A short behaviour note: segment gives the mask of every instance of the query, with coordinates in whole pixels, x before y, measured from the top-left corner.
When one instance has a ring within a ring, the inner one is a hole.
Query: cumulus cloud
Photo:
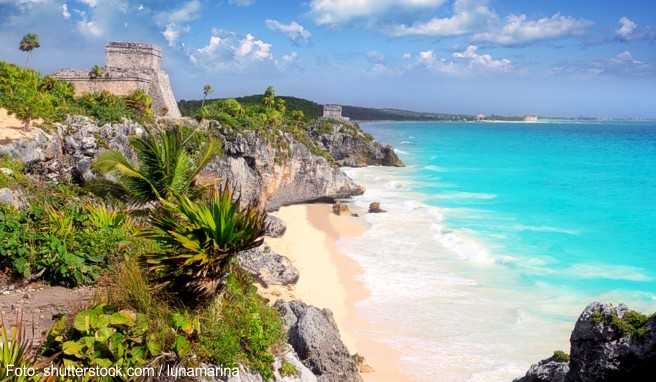
[[[637,24],[628,18],[626,17],[621,17],[618,22],[619,23],[619,27],[616,32],[617,37],[623,40],[628,40],[632,38],[632,36],[636,30]]]
[[[90,7],[95,7],[97,4],[97,0],[81,0],[79,1],[85,4]]]
[[[265,22],[266,26],[271,30],[283,33],[290,39],[295,42],[308,42],[312,34],[304,27],[300,24],[295,21],[293,21],[288,24],[284,24],[276,20],[271,19],[267,19]]]
[[[500,45],[520,45],[538,41],[582,35],[591,24],[591,22],[567,16],[563,16],[559,14],[535,20],[529,20],[526,15],[511,15],[507,17],[504,25],[497,30],[475,34],[473,37],[473,41],[496,43]]]
[[[512,70],[512,64],[510,60],[504,59],[494,60],[490,54],[477,54],[478,47],[474,45],[469,45],[464,52],[457,52],[453,54],[453,58],[464,60],[468,62],[470,68],[475,68],[487,71],[501,71],[506,72]]]
[[[436,17],[424,22],[418,22],[411,25],[402,24],[389,28],[388,33],[394,36],[409,36],[414,35],[443,37],[464,35],[486,27],[497,20],[497,16],[487,5],[487,1],[467,0],[455,0],[453,7],[453,14],[451,17],[441,18]]]
[[[360,0],[356,1],[350,0],[312,0],[310,3],[310,14],[317,25],[334,25],[348,22],[356,18],[379,15],[395,9],[408,9],[412,10],[424,8],[435,8],[441,6],[446,0]]]
[[[272,52],[272,45],[262,40],[258,39],[252,34],[249,33],[244,36],[240,36],[232,32],[221,30],[214,28],[207,45],[194,51],[189,54],[189,58],[192,63],[200,65],[213,70],[241,70],[252,64],[260,62],[271,62],[274,58]],[[280,59],[289,63],[298,56],[294,53],[287,57]]]
[[[163,37],[168,41],[169,46],[174,47],[176,46],[177,42],[182,34],[187,33],[191,30],[189,26],[180,26],[174,23],[168,23],[162,33]]]

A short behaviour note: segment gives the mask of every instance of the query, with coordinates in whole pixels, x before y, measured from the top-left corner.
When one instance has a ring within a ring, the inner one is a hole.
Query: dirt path
[[[53,320],[53,316],[72,312],[81,308],[93,297],[93,289],[88,287],[72,289],[58,286],[47,286],[42,284],[34,283],[23,288],[14,290],[7,290],[0,292],[0,311],[5,324],[10,328],[14,325],[18,316],[22,313],[28,338],[34,338],[34,345],[43,341]]]

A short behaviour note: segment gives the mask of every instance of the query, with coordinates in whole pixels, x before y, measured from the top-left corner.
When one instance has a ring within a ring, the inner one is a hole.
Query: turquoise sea
[[[368,190],[354,202],[363,209],[372,201],[380,201],[389,214],[365,215],[371,228],[363,238],[341,242],[343,249],[365,267],[363,280],[372,291],[372,297],[358,308],[379,325],[369,335],[386,339],[404,355],[403,361],[419,380],[477,381],[507,381],[524,373],[530,363],[546,357],[559,348],[568,351],[568,337],[579,312],[591,301],[623,302],[643,311],[656,311],[656,124],[637,122],[470,123],[388,122],[362,124],[364,129],[382,142],[392,144],[408,166],[402,169],[372,168],[345,170]]]

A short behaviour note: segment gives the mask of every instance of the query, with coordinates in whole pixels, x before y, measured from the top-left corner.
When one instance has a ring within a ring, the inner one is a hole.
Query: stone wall
[[[144,90],[153,100],[153,108],[156,115],[177,118],[181,117],[170,82],[168,74],[161,69],[160,65],[162,56],[159,48],[151,44],[127,42],[109,42],[106,46],[106,64],[105,71],[101,77],[91,78],[88,71],[83,70],[65,69],[59,71],[54,74],[56,78],[70,82],[75,87],[76,96],[91,92],[108,91],[116,95],[127,95],[137,90]]]

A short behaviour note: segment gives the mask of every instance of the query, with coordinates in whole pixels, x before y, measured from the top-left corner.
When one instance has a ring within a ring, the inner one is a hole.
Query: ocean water
[[[508,381],[523,374],[531,364],[550,355],[555,350],[569,351],[569,336],[579,312],[593,300],[626,304],[649,313],[656,310],[656,124],[643,123],[400,123],[363,123],[363,128],[382,142],[392,144],[408,166],[402,169],[378,167],[345,170],[368,191],[353,202],[364,210],[370,201],[379,201],[389,213],[364,215],[371,228],[361,238],[340,241],[341,248],[365,267],[362,278],[373,294],[357,308],[374,323],[366,335],[384,340],[401,352],[404,369],[420,381]]]

